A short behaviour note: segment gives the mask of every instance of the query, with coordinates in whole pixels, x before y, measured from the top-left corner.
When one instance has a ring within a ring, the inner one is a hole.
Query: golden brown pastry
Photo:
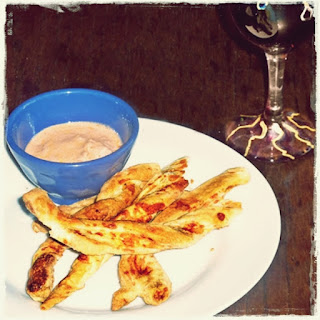
[[[54,238],[77,251],[87,254],[96,255],[111,253],[112,254],[147,254],[175,248],[183,248],[192,244],[199,239],[199,234],[187,234],[172,227],[167,223],[161,225],[155,224],[160,221],[156,221],[151,225],[129,221],[93,221],[65,216],[52,202],[44,191],[38,189],[34,189],[23,196],[26,207],[45,225],[50,228],[50,235]],[[247,183],[249,179],[249,175],[245,169],[241,168],[236,168],[225,171],[225,179],[214,178],[205,183],[197,189],[198,197],[188,197],[186,201],[179,201],[175,202],[176,207],[175,211],[179,212],[178,216],[181,216],[182,212],[188,213],[192,211],[195,203],[199,201],[205,206],[206,202],[210,203],[214,203],[219,194],[220,189],[223,194],[236,185]],[[235,212],[229,208],[220,208],[227,213],[221,212],[226,216],[231,215]],[[217,208],[208,208],[208,212],[211,212]],[[213,194],[209,187],[211,185],[215,191]],[[195,221],[195,225],[202,223]],[[183,205],[183,210],[179,209]],[[170,219],[172,218],[171,212]]]
[[[30,270],[26,287],[26,291],[33,300],[38,301],[42,301],[49,295],[52,288],[54,279],[53,276],[54,271],[54,267],[58,259],[62,256],[65,249],[65,246],[50,238],[41,245],[33,257],[32,262],[32,266]]]
[[[80,211],[81,210],[95,203],[97,196],[96,194],[95,196],[89,197],[71,204],[67,205],[60,205],[59,208],[64,214],[69,215],[73,215]]]
[[[147,183],[134,204],[131,205],[114,217],[114,220],[134,219],[136,215],[138,221],[153,219],[160,209],[165,207],[174,201],[181,193],[188,183],[183,177],[185,167],[187,166],[186,158],[181,158],[164,168],[161,173],[157,174]],[[75,291],[83,288],[86,280],[106,261],[112,256],[111,254],[94,256],[96,255],[87,256],[82,254],[74,263],[68,275],[58,284],[47,298],[41,305],[41,309],[46,310],[51,308],[56,304],[64,300]],[[163,205],[159,205],[161,201]],[[168,191],[170,188],[170,194]]]
[[[113,256],[110,255],[91,256],[80,254],[73,263],[70,271],[67,277],[64,278],[52,292],[51,291],[46,300],[41,304],[40,308],[43,310],[48,310],[68,297],[74,292],[83,288],[88,278],[89,278],[107,261]]]
[[[60,205],[59,208],[64,214],[68,215],[72,215],[79,211],[80,210],[88,206],[93,204],[95,201],[97,196],[95,194],[95,196],[84,199],[69,205]],[[47,227],[45,227],[42,223],[38,221],[34,221],[32,224],[32,228],[35,232],[39,233],[37,232],[47,233],[48,231]]]
[[[149,180],[155,175],[160,172],[160,167],[158,164],[150,163],[148,164],[141,164],[130,167],[116,174],[102,186],[100,193],[96,196],[85,199],[70,205],[63,205],[59,206],[59,211],[64,213],[66,216],[73,215],[78,218],[82,218],[88,215],[88,219],[112,217],[118,213],[134,200]],[[48,296],[52,289],[54,277],[54,267],[58,260],[66,249],[64,245],[50,238],[48,238],[40,247],[34,255],[27,286],[27,292],[35,301],[44,301]],[[40,223],[35,223],[32,228],[41,226],[40,231],[48,231],[47,227],[42,227]],[[52,246],[59,255],[52,253]],[[48,249],[50,256],[48,255]],[[34,274],[37,276],[32,276]]]
[[[123,255],[120,259],[118,270],[121,288],[114,293],[112,301],[112,310],[118,310],[132,301],[137,297],[142,297],[146,304],[158,305],[168,299],[172,291],[171,281],[157,260],[153,255]],[[172,194],[172,198],[176,199],[181,195],[181,191],[176,194],[174,190],[178,185],[178,190],[183,190],[187,183],[180,178],[175,178],[176,171],[184,174],[184,169],[187,165],[186,158],[182,158],[162,170],[168,174],[163,176],[163,180],[171,177],[172,184],[164,188],[159,192],[152,192],[160,184],[156,182],[156,177],[151,180],[137,198],[143,198],[145,194],[151,193],[149,199],[150,209],[160,205],[159,201],[168,194]],[[129,219],[133,221],[146,222],[151,221],[156,215],[144,214],[140,219],[134,210],[132,214],[139,219]],[[131,210],[124,210],[117,218],[122,216],[125,221],[125,213]],[[162,202],[163,206],[159,208],[165,209],[169,203]]]
[[[171,285],[165,272],[154,255],[122,255],[118,268],[121,288],[114,293],[112,303],[112,310],[118,310],[131,302],[138,296],[142,297],[147,304],[158,305],[162,303],[168,299],[171,293]],[[194,190],[183,193],[181,197],[163,211],[159,213],[151,223],[155,224],[160,223],[162,224],[184,216],[185,224],[195,232],[199,226],[194,223],[194,214],[185,215],[193,210],[198,216],[200,213],[199,209],[205,206],[213,206],[219,204],[223,199],[226,193],[235,186],[246,182],[248,178],[247,172],[238,168],[237,170],[228,170],[201,185]],[[224,201],[223,206],[228,206],[228,202]],[[231,207],[240,204],[230,203]],[[147,272],[139,272],[139,270],[147,270]],[[190,224],[185,220],[189,218]],[[179,220],[178,225],[182,222]],[[223,217],[221,213],[220,218]]]
[[[172,289],[170,280],[154,255],[122,255],[118,268],[118,272],[120,281],[121,288],[114,293],[112,303],[112,310],[118,310],[127,305],[137,297],[142,297],[146,304],[154,305],[158,305],[166,301],[171,294]],[[208,215],[207,207],[193,210],[193,212],[183,216],[178,220],[169,222],[169,226],[176,227],[183,232],[200,233],[204,232],[207,224],[209,230],[214,224],[218,229],[225,225],[219,225],[219,221],[212,223],[212,216]],[[236,203],[231,201],[222,200],[217,204],[210,204],[219,208],[241,209],[240,203]],[[228,225],[230,216],[224,214],[222,211],[216,215],[216,219],[226,222]],[[196,221],[201,221],[201,224],[196,223]]]
[[[159,212],[161,212],[177,199],[189,184],[187,180],[183,176],[185,172],[184,170],[187,166],[187,158],[181,158],[162,169],[161,173],[154,176],[145,186],[132,205],[126,208],[113,218],[112,220],[127,220],[141,222],[148,222],[155,218]]]
[[[46,193],[38,189],[33,190],[23,196],[27,208],[38,217],[43,224],[50,228],[53,236],[81,252],[88,254],[101,255],[117,253],[133,253],[132,257],[137,254],[149,254],[148,261],[154,267],[155,273],[162,272],[156,276],[164,279],[162,283],[166,282],[162,268],[151,253],[174,248],[182,248],[191,245],[213,229],[227,226],[231,217],[241,210],[241,204],[230,201],[222,201],[224,194],[236,185],[246,183],[249,179],[248,173],[243,168],[234,168],[224,173],[224,179],[215,177],[194,190],[184,194],[170,206],[159,214],[159,210],[153,210],[154,215],[158,215],[151,224],[123,221],[118,221],[116,217],[111,221],[98,221],[69,217],[54,205]],[[139,293],[138,295],[151,297],[149,289]],[[140,268],[144,261],[135,259],[135,267]],[[142,191],[136,199],[137,203],[145,198]],[[84,268],[83,278],[90,271]],[[82,270],[75,264],[72,270]],[[150,302],[146,297],[146,303],[156,303],[151,298]],[[147,215],[147,221],[151,221],[153,217]],[[127,284],[135,278],[127,279]],[[122,215],[124,219],[128,215]],[[149,185],[150,191],[153,186]],[[133,296],[138,292],[133,292]],[[144,282],[141,279],[140,284]]]
[[[76,212],[76,217],[80,219],[103,220],[108,220],[112,218],[122,210],[130,205],[141,192],[150,179],[155,175],[161,173],[160,165],[153,163],[148,164],[141,164],[135,165],[117,173],[109,180],[105,182],[96,198],[96,201],[90,205]]]
[[[235,168],[229,169],[203,183],[199,186],[189,192],[183,193],[181,197],[154,219],[153,222],[158,224],[178,219],[183,215],[188,213],[203,206],[217,203],[223,199],[225,195],[235,187],[241,185],[246,184],[250,178],[248,171],[245,168],[239,167]]]
[[[172,285],[169,278],[162,268],[160,264],[153,255],[123,255],[120,260],[118,270],[121,288],[114,293],[112,301],[112,310],[115,311],[120,309],[131,302],[138,297],[142,298],[146,304],[153,305],[158,305],[167,300],[172,292]]]
[[[200,239],[210,231],[228,225],[229,219],[240,209],[238,204],[234,206],[218,206],[201,208],[201,216],[197,211],[192,213],[193,221],[189,220],[187,225],[184,224],[185,219],[180,218],[169,222],[162,225],[158,224],[149,224],[130,221],[100,221],[74,218],[65,216],[51,200],[45,191],[38,189],[34,189],[23,196],[25,204],[29,211],[35,215],[43,224],[50,228],[50,236],[77,251],[88,255],[115,254],[150,254],[165,250],[183,248],[190,246]]]

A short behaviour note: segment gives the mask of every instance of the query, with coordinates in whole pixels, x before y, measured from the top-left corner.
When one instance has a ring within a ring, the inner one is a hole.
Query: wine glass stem
[[[268,69],[268,96],[264,112],[264,118],[267,123],[279,122],[282,117],[283,105],[283,84],[285,65],[287,58],[287,53],[279,53],[273,54],[266,52],[266,57]]]

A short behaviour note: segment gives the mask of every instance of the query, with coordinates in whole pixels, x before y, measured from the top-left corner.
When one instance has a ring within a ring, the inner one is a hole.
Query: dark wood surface
[[[224,142],[223,127],[227,121],[241,113],[254,114],[262,111],[266,95],[266,65],[263,53],[246,47],[234,40],[224,28],[222,10],[216,5],[124,5],[105,4],[101,5],[82,5],[77,13],[66,9],[64,14],[44,7],[9,5],[6,9],[6,80],[7,106],[10,112],[25,99],[49,90],[70,87],[84,87],[102,90],[117,95],[132,105],[140,116],[170,121],[195,129]],[[253,161],[269,182],[278,200],[281,212],[282,232],[279,248],[270,268],[254,288],[235,304],[223,311],[220,315],[310,315],[313,311],[313,301],[315,286],[314,261],[312,257],[314,217],[314,156],[313,152],[295,161],[276,164]],[[294,109],[315,118],[310,106],[314,49],[312,38],[307,36],[290,54],[287,62],[284,87],[284,101]]]

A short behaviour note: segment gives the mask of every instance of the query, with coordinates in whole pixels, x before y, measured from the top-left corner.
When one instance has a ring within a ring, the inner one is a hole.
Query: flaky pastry
[[[189,228],[181,223],[182,219],[173,220],[172,227],[169,222],[162,225],[158,224],[149,224],[130,221],[100,221],[84,219],[80,219],[64,215],[59,209],[50,199],[44,190],[37,189],[33,189],[23,196],[26,207],[45,225],[50,229],[49,234],[55,239],[79,252],[90,255],[110,254],[150,254],[165,250],[183,248],[187,247],[193,244],[214,228],[220,228],[226,226],[226,223],[233,214],[240,209],[238,206],[232,207],[223,207],[215,206],[202,209],[207,212],[207,216],[212,218],[211,225],[204,226],[201,221],[195,215],[193,224],[199,226],[203,232],[186,232]],[[222,219],[216,219],[216,217],[225,217]]]
[[[116,220],[135,219],[141,221],[146,221],[154,218],[162,208],[164,208],[173,202],[181,193],[188,184],[187,180],[183,179],[184,170],[187,165],[187,158],[182,158],[177,160],[154,175],[144,187],[133,204],[126,208],[112,219]],[[45,310],[49,309],[69,296],[75,291],[83,288],[86,280],[108,260],[113,256],[112,254],[100,255],[92,255],[88,256],[81,254],[71,267],[71,270],[67,276],[59,282],[59,283],[41,305],[41,309]],[[77,212],[74,216],[78,216]]]
[[[63,205],[59,206],[59,210],[67,216],[73,215],[79,218],[85,217],[89,219],[97,218],[104,219],[113,217],[133,202],[146,184],[153,176],[161,172],[160,165],[153,163],[135,165],[115,174],[111,179],[104,183],[98,196],[91,197],[77,202],[70,205]],[[44,301],[49,295],[52,289],[54,278],[54,266],[67,248],[62,244],[49,237],[39,248],[34,255],[29,274],[26,290],[32,299],[38,301]],[[32,228],[41,226],[41,232],[49,229],[40,223],[35,223]]]
[[[116,185],[106,183],[92,203],[85,208],[75,205],[69,208],[59,207],[55,205],[44,191],[36,188],[22,196],[26,206],[50,232],[50,240],[61,246],[61,255],[57,255],[53,265],[47,264],[45,268],[50,270],[53,278],[53,267],[66,248],[71,248],[79,252],[79,256],[74,262],[68,275],[52,291],[52,283],[47,282],[48,286],[44,295],[39,295],[39,301],[44,301],[40,307],[45,310],[49,309],[83,287],[89,277],[114,255],[121,255],[118,270],[121,288],[114,293],[112,301],[112,310],[118,310],[140,296],[148,304],[157,305],[167,300],[171,293],[171,282],[154,255],[154,253],[165,250],[186,248],[197,242],[210,231],[228,226],[233,216],[241,211],[241,203],[223,199],[225,195],[234,187],[249,182],[249,173],[243,168],[235,168],[227,170],[191,191],[183,191],[189,183],[183,178],[186,159],[182,158],[152,175],[135,195],[130,205],[121,199],[121,194],[111,199],[105,199],[101,195],[111,189],[116,190]],[[120,210],[107,210],[108,204],[116,209],[119,198],[124,207]],[[130,187],[125,190],[129,193]]]
[[[146,304],[158,305],[166,301],[169,297],[172,291],[171,282],[160,264],[154,255],[122,255],[118,268],[118,272],[120,281],[121,288],[114,293],[112,301],[112,310],[118,310],[127,305],[140,295]],[[222,201],[227,192],[237,185],[245,183],[249,180],[246,170],[237,169],[236,171],[228,170],[204,183],[191,191],[185,192],[173,203],[163,211],[159,213],[151,223],[163,223],[178,219],[192,211],[199,213],[199,209],[205,206],[214,205]],[[223,204],[228,206],[228,201]],[[192,219],[192,215],[187,216]],[[220,218],[224,217],[220,214]],[[195,232],[195,224],[193,227]]]

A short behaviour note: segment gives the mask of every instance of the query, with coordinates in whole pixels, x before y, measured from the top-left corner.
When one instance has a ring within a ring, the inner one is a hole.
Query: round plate
[[[127,166],[139,163],[156,162],[164,166],[183,156],[189,156],[189,166],[187,170],[187,177],[192,179],[191,189],[229,168],[241,166],[247,168],[251,176],[250,183],[237,187],[227,194],[226,198],[242,202],[243,212],[234,219],[229,227],[213,231],[194,245],[185,249],[165,251],[155,255],[171,279],[173,290],[171,297],[164,303],[158,306],[148,306],[139,298],[124,308],[116,312],[110,311],[112,295],[119,287],[117,268],[119,257],[115,256],[102,266],[99,271],[88,280],[84,289],[76,292],[62,303],[47,311],[41,311],[39,303],[32,300],[25,292],[25,287],[32,256],[47,235],[33,232],[31,227],[32,217],[23,206],[20,196],[33,188],[17,167],[7,152],[5,156],[5,179],[7,185],[5,189],[5,256],[6,276],[5,315],[25,319],[57,319],[60,315],[72,319],[87,319],[90,313],[90,319],[100,318],[117,319],[155,319],[163,317],[209,319],[231,305],[243,296],[259,281],[271,264],[278,247],[280,236],[280,214],[278,204],[272,189],[261,173],[246,159],[224,144],[208,136],[185,127],[166,122],[140,118],[140,132]],[[73,252],[67,251],[56,266],[55,275],[56,283],[68,273],[71,264],[77,255]]]

